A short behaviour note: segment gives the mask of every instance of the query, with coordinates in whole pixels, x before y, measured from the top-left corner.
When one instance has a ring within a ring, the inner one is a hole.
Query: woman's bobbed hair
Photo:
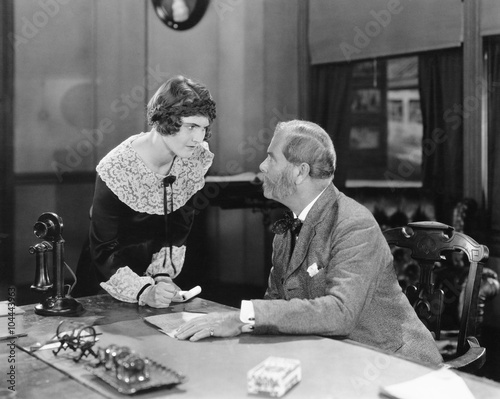
[[[210,124],[216,119],[216,105],[210,94],[208,89],[202,84],[180,75],[170,79],[161,86],[152,97],[147,106],[147,120],[149,125],[153,127],[162,135],[175,135],[180,129],[182,125],[182,117],[197,116],[201,115],[207,118]],[[210,125],[207,129],[204,140],[208,140],[211,134]]]

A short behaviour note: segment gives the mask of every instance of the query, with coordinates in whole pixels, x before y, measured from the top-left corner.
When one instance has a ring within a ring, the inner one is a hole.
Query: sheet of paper
[[[381,388],[381,393],[390,398],[403,399],[439,398],[440,399],[474,399],[474,397],[468,388],[464,380],[451,370],[443,368],[420,377],[405,382],[384,387]]]
[[[175,338],[175,334],[180,326],[186,322],[194,318],[207,315],[204,313],[179,312],[177,312],[179,313],[174,313],[151,316],[144,318],[145,321],[158,327],[160,331],[173,338]]]

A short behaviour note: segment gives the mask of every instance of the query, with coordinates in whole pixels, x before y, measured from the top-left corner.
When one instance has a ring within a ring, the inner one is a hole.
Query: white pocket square
[[[317,263],[316,262],[314,263],[308,267],[307,271],[310,277],[314,277],[319,271]]]

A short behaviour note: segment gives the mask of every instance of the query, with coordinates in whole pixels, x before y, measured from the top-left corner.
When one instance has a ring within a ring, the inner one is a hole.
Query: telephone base
[[[41,303],[36,305],[34,309],[35,313],[40,315],[47,316],[62,316],[75,317],[79,316],[85,312],[84,308],[79,302],[74,299],[70,297],[49,297]]]

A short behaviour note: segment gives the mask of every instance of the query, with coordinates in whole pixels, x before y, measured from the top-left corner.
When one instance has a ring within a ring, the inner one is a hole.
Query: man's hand
[[[241,334],[244,323],[240,321],[240,311],[231,311],[233,312],[213,313],[193,319],[179,327],[175,336],[181,340],[197,341],[204,338],[215,337],[230,337],[237,336]]]
[[[164,281],[160,281],[154,285],[147,288],[141,296],[143,299],[146,305],[157,308],[165,308],[169,306],[172,301],[172,299],[178,291],[178,287],[174,284],[169,283]]]

